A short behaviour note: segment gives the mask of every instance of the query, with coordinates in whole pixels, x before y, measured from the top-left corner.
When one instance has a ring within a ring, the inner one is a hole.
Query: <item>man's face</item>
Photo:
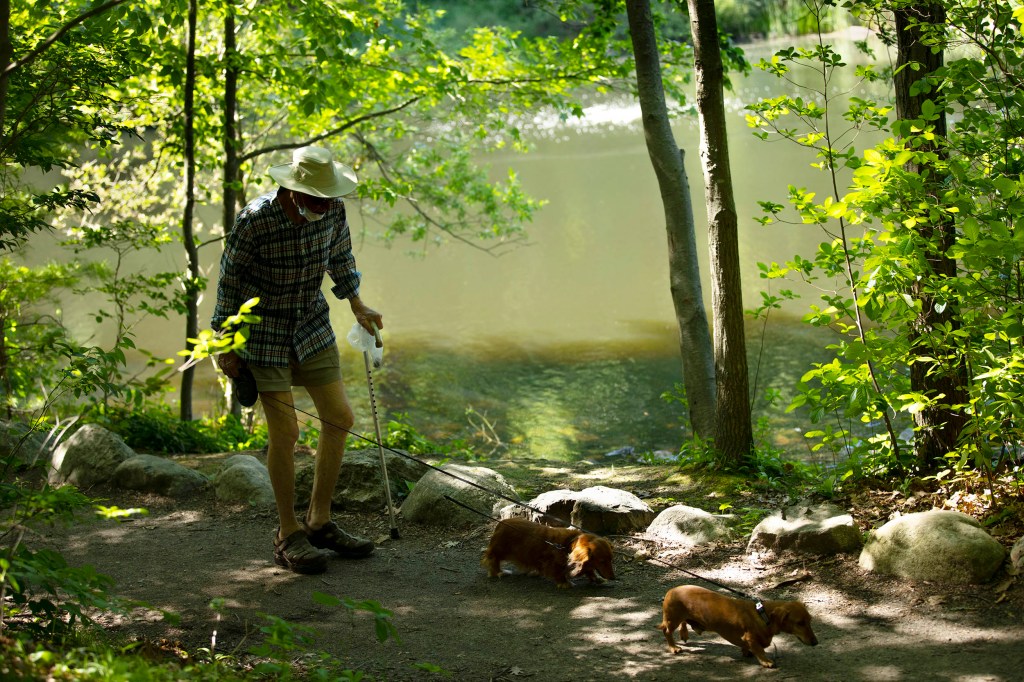
[[[296,192],[297,202],[308,211],[317,214],[321,214],[326,213],[333,202],[332,198],[322,198]]]

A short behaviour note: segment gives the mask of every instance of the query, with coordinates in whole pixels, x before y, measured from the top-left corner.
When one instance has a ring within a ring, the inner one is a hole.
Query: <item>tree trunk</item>
[[[182,227],[186,258],[185,288],[186,292],[186,349],[191,350],[194,344],[189,340],[198,337],[198,300],[200,275],[198,257],[198,251],[194,237],[195,177],[195,166],[194,101],[196,81],[195,47],[197,19],[197,0],[189,0],[185,90],[184,95],[184,158],[186,169],[186,196]],[[180,395],[180,417],[183,422],[192,420],[192,398],[194,379],[194,367],[190,367],[182,373]]]
[[[684,163],[684,150],[678,148],[671,129],[661,76],[660,61],[649,0],[627,0],[626,5],[636,65],[637,81],[646,145],[659,184],[666,220],[670,273],[670,288],[679,328],[684,383],[693,431],[701,438],[715,437],[715,368],[709,328],[703,301],[696,245],[692,206]]]
[[[915,414],[915,456],[918,466],[925,471],[934,470],[938,461],[955,448],[966,419],[961,410],[953,406],[967,404],[967,370],[961,355],[947,362],[937,360],[927,336],[938,327],[947,326],[953,332],[961,326],[954,305],[937,306],[930,292],[938,289],[942,283],[957,278],[957,262],[946,255],[955,242],[955,226],[951,220],[936,223],[925,222],[916,228],[926,249],[928,269],[910,292],[922,306],[910,335],[912,361],[910,365],[911,388],[937,401]],[[901,120],[921,119],[923,103],[933,97],[931,90],[911,95],[911,85],[940,68],[943,63],[943,51],[935,52],[924,38],[929,28],[945,24],[945,10],[941,4],[925,2],[898,8],[895,12],[898,52],[897,73],[894,79],[897,117]],[[921,176],[928,195],[941,193],[941,179],[932,164],[911,162],[906,169]],[[947,153],[944,143],[948,127],[941,102],[935,105],[939,115],[932,123],[937,143],[926,143],[941,161]],[[905,66],[912,63],[921,64],[919,71]]]
[[[731,177],[723,90],[724,72],[713,0],[688,0],[695,59],[696,99],[701,133],[700,152],[705,184],[705,202],[708,215],[710,262],[712,278],[712,315],[714,323],[714,356],[717,387],[717,405],[715,425],[715,448],[732,465],[742,464],[752,454],[753,442],[738,240],[738,222]]]
[[[13,47],[10,34],[10,0],[0,0],[0,139],[5,135],[7,104],[7,98],[10,76],[9,67],[13,60]],[[4,139],[0,149],[7,147]]]
[[[225,47],[223,142],[224,152],[223,175],[224,180],[222,224],[225,235],[232,229],[235,219],[241,181],[238,154],[239,142],[236,124],[237,108],[237,86],[239,71],[237,58],[236,32],[233,0],[228,0],[224,25]],[[242,413],[242,406],[232,391],[230,409],[233,415],[240,418]]]

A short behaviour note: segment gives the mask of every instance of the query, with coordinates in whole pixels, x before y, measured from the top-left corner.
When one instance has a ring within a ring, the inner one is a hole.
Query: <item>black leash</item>
[[[561,518],[540,510],[526,503],[512,498],[422,460],[410,454],[397,450],[356,432],[326,421],[318,415],[312,414],[286,402],[260,393],[261,400],[269,399],[291,408],[293,411],[318,420],[322,423],[337,429],[377,447],[385,449],[394,454],[412,461],[473,487],[495,497],[499,498],[526,509],[540,516],[556,520],[582,532],[590,532],[585,529]],[[658,563],[668,568],[678,570],[694,578],[728,591],[746,600],[754,602],[755,610],[767,624],[768,616],[760,599],[752,597],[727,585],[656,557],[649,557],[648,560]],[[444,494],[445,499],[481,516],[496,522],[501,521],[489,515],[454,499]],[[645,538],[640,539],[651,542]]]

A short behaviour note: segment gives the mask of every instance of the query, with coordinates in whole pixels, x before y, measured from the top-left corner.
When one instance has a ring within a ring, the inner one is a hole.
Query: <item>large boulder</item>
[[[496,517],[508,502],[506,498],[517,501],[520,497],[499,472],[486,468],[449,463],[437,469],[432,469],[418,481],[401,507],[403,520],[424,524],[454,527],[465,527],[483,524]]]
[[[638,497],[628,491],[601,486],[595,486],[581,490],[572,511],[571,518],[573,525],[593,533],[602,534],[628,534],[638,530],[646,529],[655,517],[654,511]]]
[[[332,501],[333,508],[354,511],[378,511],[385,508],[387,503],[380,463],[380,452],[376,449],[346,451]],[[416,482],[429,470],[428,466],[413,459],[407,453],[397,450],[385,450],[384,455],[392,501],[395,506],[399,506],[409,489],[409,484]],[[309,503],[316,462],[308,462],[296,467],[296,506],[305,507]]]
[[[52,455],[49,482],[54,485],[71,484],[83,489],[110,482],[116,469],[122,462],[135,456],[135,452],[125,444],[121,437],[96,424],[87,424],[79,429],[57,448]]]
[[[263,463],[253,455],[245,454],[236,454],[225,460],[214,478],[215,493],[218,500],[229,503],[248,504],[261,509],[274,509],[276,504],[268,471]]]
[[[933,510],[897,517],[871,533],[860,555],[859,565],[866,570],[912,579],[961,584],[979,584],[989,581],[1005,559],[1006,549],[985,531],[979,522],[967,515],[956,511]]]
[[[787,508],[764,519],[755,527],[748,542],[748,552],[755,553],[759,551],[778,553],[789,551],[811,554],[853,553],[861,548],[860,533],[851,515],[831,505],[801,505]]]
[[[113,472],[112,483],[121,488],[143,492],[147,492],[175,498],[185,497],[201,491],[209,485],[209,481],[205,476],[194,470],[164,457],[142,454],[125,460],[119,464]]]
[[[650,538],[686,547],[693,547],[728,539],[731,533],[727,524],[730,517],[726,515],[716,515],[700,509],[683,505],[674,505],[658,514],[647,529],[646,535]]]
[[[524,505],[507,507],[502,510],[502,518],[520,517],[548,525],[557,526],[573,525],[588,532],[599,534],[626,534],[646,528],[655,517],[653,510],[639,498],[627,491],[603,486],[596,486],[577,491],[559,489],[542,493]]]

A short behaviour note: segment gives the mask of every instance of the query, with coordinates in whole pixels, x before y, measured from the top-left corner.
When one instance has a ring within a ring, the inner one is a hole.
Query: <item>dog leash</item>
[[[347,433],[367,443],[384,449],[394,454],[417,463],[451,478],[459,481],[488,494],[529,510],[541,516],[558,520],[563,523],[564,520],[521,501],[512,498],[502,493],[490,489],[480,484],[457,475],[407,453],[389,447],[364,435],[325,420],[317,415],[310,413],[281,400],[268,396],[270,400],[289,407],[298,413],[317,419],[323,424],[331,426]],[[568,526],[586,532],[583,528],[569,522]]]
[[[565,522],[565,520],[546,512],[475,482],[459,476],[409,454],[390,447],[352,430],[331,423],[319,416],[306,411],[278,399],[260,394],[261,399],[267,397],[272,401],[282,404],[301,414],[318,420],[323,424],[329,425],[370,444],[417,463],[493,496],[529,510],[543,517]],[[655,557],[649,557],[649,560],[682,572],[696,579],[728,591],[747,601],[754,602],[755,609],[765,623],[770,621],[761,599],[753,597],[708,577],[700,575],[680,566]],[[491,516],[455,500],[445,494],[447,500],[489,519],[499,521]],[[590,532],[585,529],[569,522],[567,526],[585,532]],[[652,541],[645,538],[640,538],[646,541]]]

